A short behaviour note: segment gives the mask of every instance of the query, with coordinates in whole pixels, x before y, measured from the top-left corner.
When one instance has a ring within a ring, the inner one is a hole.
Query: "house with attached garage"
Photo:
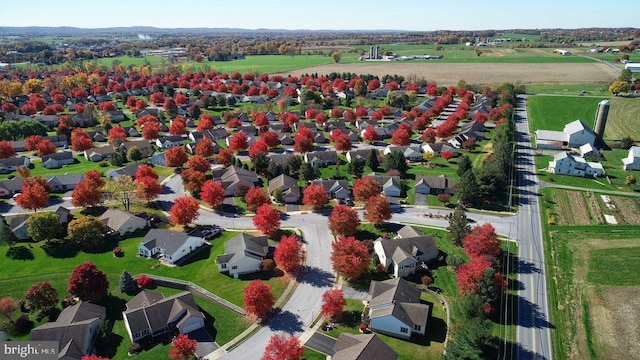
[[[146,338],[152,339],[167,334],[172,334],[176,331],[181,334],[186,334],[204,327],[205,316],[200,310],[192,294],[185,291],[166,298],[160,293],[143,290],[128,302],[126,304],[126,310],[122,313],[125,327],[132,342],[138,342]]]
[[[366,177],[370,177],[378,183],[382,189],[382,193],[386,196],[396,197],[400,197],[401,195],[402,188],[399,176],[381,176],[373,174],[374,175],[366,175]]]
[[[225,273],[236,278],[240,275],[258,272],[261,270],[261,264],[270,253],[270,248],[268,244],[266,236],[256,237],[245,233],[241,233],[229,240],[224,245],[225,249],[225,253],[217,257],[216,262],[220,273]]]
[[[100,147],[95,147],[84,151],[84,157],[89,161],[98,162],[111,157],[115,152],[112,146],[102,146]]]
[[[415,181],[414,192],[418,194],[425,194],[436,195],[440,194],[445,193],[452,195],[454,194],[455,184],[455,179],[447,177],[443,175],[435,176],[428,176],[416,175]]]
[[[44,324],[31,330],[29,340],[34,342],[49,341],[54,341],[58,343],[58,349],[57,358],[67,360],[80,360],[86,355],[90,355],[95,353],[95,341],[98,336],[102,325],[106,317],[106,308],[102,306],[97,305],[86,302],[80,302],[62,310],[55,321]]]
[[[5,180],[0,181],[0,197],[9,197],[13,195],[22,191],[22,184],[24,179],[17,177],[16,178]]]
[[[77,184],[85,178],[85,174],[75,174],[67,173],[63,175],[46,176],[46,179],[50,186],[51,186],[52,192],[66,192],[72,190],[76,188]]]
[[[276,189],[281,189],[282,202],[288,204],[294,204],[299,202],[301,194],[299,185],[297,180],[291,177],[284,174],[282,174],[270,180],[268,189],[271,196],[274,196]]]
[[[595,145],[596,135],[589,127],[580,120],[576,120],[565,125],[563,131],[539,130],[535,131],[536,144],[536,148],[560,149],[564,146],[575,148],[578,148],[585,144]]]
[[[304,154],[304,161],[312,165],[317,165],[321,167],[324,166],[337,164],[338,160],[338,155],[336,151],[314,151],[312,152],[308,152]]]
[[[369,310],[368,315],[370,322],[370,327],[372,331],[408,340],[414,335],[420,336],[425,334],[428,319],[430,310],[429,306],[420,302],[420,297],[421,291],[402,278],[396,278],[384,281],[372,281],[370,287],[369,292],[372,297],[367,306]]]
[[[640,146],[633,146],[629,149],[628,156],[622,159],[623,164],[623,168],[625,171],[630,170],[640,170]]]
[[[144,165],[141,163],[135,163],[137,164],[133,164],[118,168],[119,169],[112,169],[107,171],[105,176],[109,179],[110,179],[123,175],[131,177],[133,179],[135,179],[135,175],[138,169],[141,165]]]
[[[163,136],[157,139],[156,139],[155,143],[159,148],[166,149],[173,147],[180,146],[184,145],[185,141],[185,140],[182,136],[178,135],[171,135],[167,136]]]
[[[151,229],[145,236],[138,247],[138,255],[146,257],[157,257],[166,263],[174,264],[184,257],[198,250],[205,244],[204,239],[176,231],[159,229]]]
[[[140,150],[144,158],[151,156],[155,151],[151,143],[147,140],[137,140],[133,141],[127,141],[121,144],[120,147],[126,154],[131,148],[136,147]]]
[[[60,152],[42,156],[42,166],[48,169],[56,169],[66,165],[73,164],[75,160],[71,151],[63,151]]]
[[[31,163],[29,158],[25,156],[20,156],[16,157],[12,157],[0,159],[0,174],[6,174],[15,171],[18,167],[22,166],[29,167]]]
[[[576,176],[583,177],[587,176],[595,178],[603,174],[603,168],[601,163],[589,162],[580,157],[572,155],[565,151],[566,152],[561,152],[554,155],[554,160],[549,162],[548,172],[552,174]]]
[[[395,277],[403,277],[413,274],[421,265],[437,258],[439,254],[439,250],[432,236],[419,235],[419,236],[406,237],[393,239],[385,239],[379,238],[374,243],[374,251],[378,256],[380,263],[384,265],[385,269]]]
[[[148,220],[137,216],[126,211],[115,208],[109,208],[98,218],[105,226],[109,232],[117,232],[122,236],[150,226]]]
[[[351,197],[351,191],[348,184],[348,180],[333,180],[317,179],[312,181],[312,184],[317,185],[323,185],[325,193],[329,195],[333,198],[341,200],[347,199]]]
[[[369,155],[371,150],[369,149],[360,149],[356,150],[347,151],[346,156],[347,161],[351,163],[354,159],[361,159],[366,161],[366,160]],[[379,157],[379,153],[376,149],[376,153]]]
[[[454,147],[447,143],[442,143],[425,143],[421,146],[423,153],[433,153],[433,157],[440,157],[442,152],[450,151],[456,158],[459,155],[458,150]]]
[[[384,155],[390,154],[392,152],[397,151],[402,153],[405,158],[409,161],[422,161],[422,154],[420,146],[402,146],[388,145],[383,152]]]
[[[259,181],[258,176],[255,172],[238,167],[234,165],[221,169],[215,169],[212,171],[213,177],[215,181],[220,181],[224,190],[224,196],[233,196],[236,188],[241,185],[245,185],[249,187],[253,187],[257,185]]]

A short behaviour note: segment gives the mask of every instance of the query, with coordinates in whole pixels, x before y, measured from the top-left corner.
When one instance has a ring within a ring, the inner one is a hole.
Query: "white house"
[[[12,157],[0,159],[0,174],[10,173],[11,172],[17,170],[18,167],[22,166],[29,167],[30,165],[30,161],[29,157],[25,156],[20,156],[16,157]]]
[[[59,168],[65,165],[74,164],[75,160],[71,151],[64,151],[46,155],[42,156],[42,166],[48,169],[54,169]]]
[[[160,293],[146,291],[142,291],[129,301],[126,305],[126,309],[123,313],[124,324],[132,342],[137,342],[147,337],[152,338],[160,336],[168,333],[171,334],[176,330],[181,334],[185,334],[205,327],[204,321],[205,317],[199,308],[193,296],[190,292],[182,292],[166,298]]]
[[[369,311],[370,327],[373,331],[404,339],[410,339],[412,335],[424,335],[429,314],[429,306],[425,304],[420,303],[420,297],[421,291],[406,281],[401,278],[396,278],[384,281],[372,281],[369,292],[372,297],[368,304]]]
[[[394,151],[398,151],[402,153],[407,160],[412,161],[422,161],[422,154],[420,146],[401,146],[389,145],[384,149],[383,154],[385,155],[389,154]]]
[[[168,263],[174,264],[185,256],[197,250],[204,244],[204,240],[199,237],[190,236],[184,233],[176,231],[159,229],[151,229],[145,236],[138,247],[138,254],[147,257],[157,256],[164,261]]]
[[[430,261],[438,257],[439,251],[432,237],[430,236],[418,236],[414,237],[391,239],[377,239],[374,243],[374,250],[378,256],[381,264],[395,277],[403,277],[413,274],[422,264]]]
[[[377,181],[382,189],[382,193],[386,196],[396,197],[400,197],[401,195],[402,188],[399,176],[388,176],[366,175],[369,177]]]
[[[263,261],[269,253],[269,247],[266,236],[256,237],[245,233],[241,233],[229,240],[224,244],[225,250],[225,254],[219,255],[216,260],[219,272],[228,274],[236,278],[240,275],[257,272],[261,271],[261,265]]]
[[[125,236],[127,233],[131,233],[149,226],[149,222],[145,219],[134,215],[128,212],[115,208],[110,208],[102,214],[99,219],[111,232],[118,232],[121,236]]]
[[[627,157],[622,159],[623,164],[623,168],[625,171],[628,170],[640,170],[640,146],[632,146],[629,150],[628,155]]]
[[[341,199],[345,199],[350,198],[351,192],[347,180],[333,180],[317,179],[312,181],[312,184],[317,185],[323,185],[325,193],[329,194],[332,198]]]
[[[159,147],[164,149],[168,149],[169,148],[183,145],[185,143],[185,139],[182,136],[178,135],[171,135],[167,136],[164,136],[157,139],[156,138],[155,144]]]
[[[537,130],[535,134],[536,140],[536,146],[540,148],[559,149],[563,146],[578,148],[585,144],[595,145],[596,136],[590,128],[580,120],[577,120],[565,125],[563,131]]]
[[[582,177],[587,176],[596,177],[602,175],[603,171],[602,163],[588,162],[583,158],[574,156],[566,152],[561,152],[554,155],[554,160],[549,162],[548,172],[554,174],[563,175],[578,176]]]

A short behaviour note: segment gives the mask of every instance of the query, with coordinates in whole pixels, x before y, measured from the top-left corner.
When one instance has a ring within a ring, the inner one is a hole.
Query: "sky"
[[[640,9],[637,0],[528,0],[511,0],[507,1],[479,0],[430,1],[426,0],[321,0],[317,1],[291,0],[112,0],[105,1],[92,0],[1,0],[0,13],[0,26],[70,26],[84,28],[147,26],[162,28],[191,28],[196,27],[221,28],[311,30],[407,30],[411,31],[570,28],[599,27],[640,27],[637,16],[632,16]]]

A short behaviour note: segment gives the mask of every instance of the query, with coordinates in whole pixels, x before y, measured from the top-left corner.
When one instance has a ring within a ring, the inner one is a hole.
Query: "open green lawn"
[[[623,249],[615,248],[595,249],[589,252],[587,281],[594,283],[606,285],[625,286],[640,286],[640,277],[636,275],[640,272],[640,263],[638,259],[640,256],[640,247],[627,247]]]
[[[579,96],[583,90],[587,90],[589,96],[602,96],[607,97],[611,95],[608,89],[610,83],[595,83],[591,84],[530,84],[526,85],[526,92],[529,94],[545,94],[568,95]]]

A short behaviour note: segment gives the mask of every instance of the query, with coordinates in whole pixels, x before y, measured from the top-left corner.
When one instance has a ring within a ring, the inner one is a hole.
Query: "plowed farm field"
[[[381,77],[387,74],[401,75],[405,77],[414,76],[436,82],[442,85],[454,85],[462,79],[471,84],[500,84],[506,82],[525,84],[543,83],[554,84],[613,82],[619,75],[613,68],[601,63],[475,63],[439,63],[435,60],[427,62],[398,61],[392,62],[372,62],[342,63],[323,65],[295,70],[283,75],[289,74],[298,76],[309,73],[328,74],[334,72],[340,73],[347,72],[359,74],[371,74]]]

